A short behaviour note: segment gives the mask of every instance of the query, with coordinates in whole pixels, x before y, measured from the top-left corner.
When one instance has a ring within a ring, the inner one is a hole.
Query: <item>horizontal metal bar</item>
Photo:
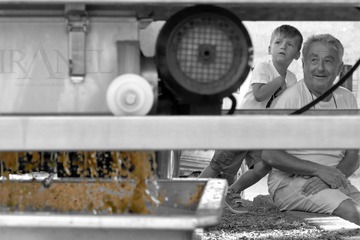
[[[62,117],[52,116],[1,116],[0,121],[0,151],[63,150],[159,150],[182,149],[327,149],[360,148],[360,115],[338,116],[301,116],[269,115],[265,116],[259,115],[235,115],[233,116],[156,116],[134,117],[94,116],[66,116]]]
[[[360,5],[359,1],[317,0],[319,1],[297,0],[282,1],[278,0],[201,0],[194,1],[186,0],[165,0],[161,1],[147,0],[102,0],[104,1],[94,0],[55,0],[51,1],[39,0],[10,1],[6,0],[0,0],[0,4],[2,11],[2,18],[17,17],[62,16],[64,13],[64,5],[79,4],[86,4],[86,10],[90,18],[104,16],[111,17],[136,16],[141,19],[166,20],[178,11],[186,7],[198,4],[211,4],[227,8],[234,12],[242,21],[291,21],[295,20],[300,21],[360,21],[359,14],[359,10]]]
[[[268,108],[266,109],[236,109],[233,114],[236,115],[248,115],[259,114],[266,115],[264,114],[271,115],[289,115],[296,111],[293,109],[274,109]],[[310,109],[300,114],[303,115],[313,115],[317,116],[322,115],[338,115],[336,116],[343,115],[359,115],[360,117],[360,109]],[[229,110],[224,109],[222,112],[225,116]]]
[[[199,4],[203,3],[210,4],[262,4],[302,4],[317,5],[321,4],[332,5],[348,5],[358,6],[360,5],[359,1],[355,0],[300,0],[245,0],[0,0],[0,3],[15,3],[13,4],[25,3],[29,4],[30,3],[36,4],[37,3],[56,4],[63,3],[73,3],[102,4],[147,4],[167,4],[171,5],[176,4]]]

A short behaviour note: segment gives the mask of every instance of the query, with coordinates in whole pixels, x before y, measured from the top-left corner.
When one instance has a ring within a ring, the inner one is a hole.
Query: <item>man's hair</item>
[[[273,30],[270,41],[270,45],[272,43],[276,35],[283,35],[286,37],[292,38],[297,37],[299,38],[299,51],[300,51],[303,41],[303,37],[299,30],[296,28],[292,26],[288,25],[282,25]]]
[[[320,34],[318,35],[313,35],[311,36],[305,41],[302,52],[303,57],[306,55],[309,49],[310,45],[316,42],[320,42],[329,45],[337,50],[339,57],[340,62],[342,62],[342,60],[344,53],[344,48],[342,44],[338,39],[333,36],[329,34]]]

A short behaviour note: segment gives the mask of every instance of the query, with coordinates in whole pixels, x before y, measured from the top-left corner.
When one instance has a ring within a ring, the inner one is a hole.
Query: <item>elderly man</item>
[[[358,150],[348,150],[285,150],[264,151],[262,156],[265,162],[273,167],[268,180],[269,192],[274,201],[281,210],[296,210],[335,215],[360,225],[360,192],[346,179],[353,174],[359,166]],[[342,68],[343,46],[339,40],[328,34],[311,36],[304,44],[303,51],[303,64],[304,78],[286,91],[273,103],[273,108],[299,109],[324,93],[331,87]],[[313,107],[317,109],[353,109],[357,108],[356,100],[352,93],[344,88],[338,88],[330,95]]]

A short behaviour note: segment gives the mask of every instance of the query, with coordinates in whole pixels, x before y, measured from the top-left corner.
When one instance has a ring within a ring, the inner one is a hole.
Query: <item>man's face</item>
[[[338,51],[330,45],[323,43],[319,42],[315,42],[310,45],[308,51],[304,57],[303,61],[304,79],[307,86],[314,94],[318,97],[330,88],[331,88],[337,76],[340,72],[342,67],[342,62],[340,59]]]

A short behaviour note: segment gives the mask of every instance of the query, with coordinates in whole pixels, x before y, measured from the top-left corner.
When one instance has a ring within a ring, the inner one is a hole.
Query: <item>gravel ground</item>
[[[244,204],[249,211],[249,213],[243,214],[234,214],[225,207],[221,221],[218,225],[204,230],[202,234],[201,240],[217,240],[224,239],[229,240],[252,239],[266,239],[295,240],[303,240],[324,239],[335,240],[342,239],[359,239],[354,236],[360,236],[360,229],[336,231],[326,231],[308,223],[302,219],[296,217],[296,216],[279,211],[273,204],[268,196],[264,195],[259,195],[252,201],[248,201],[244,200]]]

